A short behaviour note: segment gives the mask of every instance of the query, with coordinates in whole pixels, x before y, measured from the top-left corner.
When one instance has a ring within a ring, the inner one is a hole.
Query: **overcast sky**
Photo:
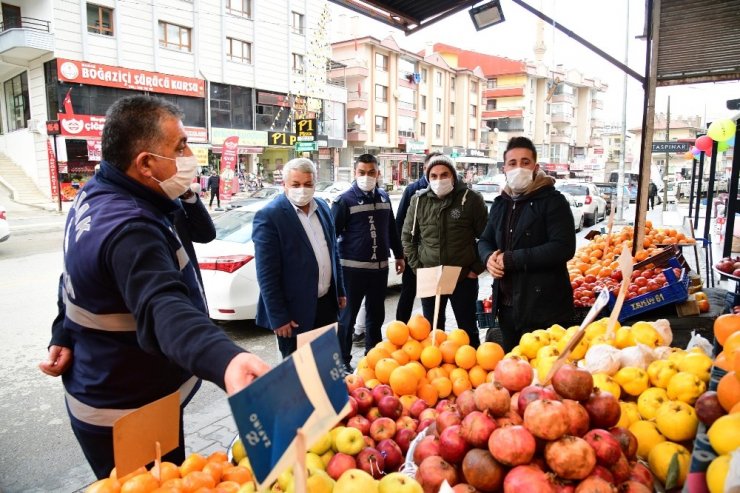
[[[534,59],[534,48],[538,18],[510,0],[500,0],[506,21],[482,31],[476,31],[466,10],[408,36],[398,30],[330,2],[332,13],[331,31],[333,41],[348,38],[350,27],[354,26],[358,35],[372,35],[381,39],[392,33],[402,48],[414,51],[422,50],[428,43],[441,42],[462,48],[515,59]],[[646,42],[634,38],[644,32],[645,0],[528,0],[530,5],[543,12],[619,60],[624,62],[626,34],[629,36],[629,66],[642,75],[645,71]],[[624,77],[622,71],[571,38],[547,25],[544,36],[547,50],[543,60],[550,66],[561,64],[602,80],[610,86],[605,97],[604,122],[617,124],[621,123]],[[740,81],[656,89],[656,112],[665,112],[670,94],[671,117],[697,115],[710,120],[730,116],[735,113],[726,109],[726,99],[740,98]],[[640,83],[628,76],[627,99],[627,128],[640,126],[643,100],[643,91]],[[629,27],[627,21],[627,7],[629,1]]]

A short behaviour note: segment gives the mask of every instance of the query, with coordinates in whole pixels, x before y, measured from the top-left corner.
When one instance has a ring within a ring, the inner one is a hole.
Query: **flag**
[[[71,97],[71,91],[72,89],[70,88],[67,93],[63,101],[64,111],[65,114],[69,115],[73,115],[74,113]]]

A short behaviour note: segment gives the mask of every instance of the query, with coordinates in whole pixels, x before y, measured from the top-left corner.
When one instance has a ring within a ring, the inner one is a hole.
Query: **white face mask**
[[[362,191],[367,192],[371,192],[375,187],[378,180],[374,177],[369,176],[365,175],[356,177],[356,181],[358,186]]]
[[[506,172],[506,181],[513,193],[520,194],[526,191],[533,181],[533,171],[522,167],[518,167]]]
[[[445,178],[447,179],[431,180],[430,185],[432,190],[437,196],[441,198],[445,196],[450,193],[453,189],[453,183],[451,178]]]
[[[302,187],[300,188],[288,188],[286,194],[291,203],[298,207],[306,206],[312,199],[314,195],[314,187]]]
[[[156,154],[150,152],[150,154],[162,159],[175,160],[177,172],[173,176],[161,181],[152,176],[153,179],[158,182],[160,187],[171,200],[174,200],[188,190],[196,175],[199,163],[196,156],[183,156],[175,158],[170,158]]]

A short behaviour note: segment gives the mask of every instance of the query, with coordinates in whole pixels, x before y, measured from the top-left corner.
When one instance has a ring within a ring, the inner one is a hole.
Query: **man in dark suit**
[[[256,320],[257,326],[269,328],[275,332],[281,354],[285,358],[296,350],[296,335],[338,321],[338,311],[346,306],[346,300],[334,226],[329,206],[322,200],[313,200],[316,171],[314,163],[307,158],[297,158],[287,162],[283,169],[285,192],[256,213],[253,224],[253,237],[257,278],[260,289]]]

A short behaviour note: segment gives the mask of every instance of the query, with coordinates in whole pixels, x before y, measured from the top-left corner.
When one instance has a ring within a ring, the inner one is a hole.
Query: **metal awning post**
[[[738,201],[738,180],[740,177],[740,151],[738,148],[740,141],[740,125],[736,125],[735,146],[733,153],[733,157],[730,182],[728,189],[729,196],[725,214],[726,214],[725,233],[723,248],[723,257],[729,257],[732,250],[732,243],[734,231],[735,217],[735,213],[737,209]]]
[[[710,161],[710,173],[707,194],[703,240],[705,251],[706,272],[711,278],[711,287],[714,287],[714,272],[712,268],[713,260],[712,244],[710,230],[710,224],[712,216],[712,206],[714,195],[714,189],[716,164],[718,149],[718,142],[713,140],[712,149],[712,155]]]
[[[696,175],[697,171],[697,159],[694,157],[692,160],[692,167],[690,187],[689,200],[689,210],[688,217],[690,218],[692,217],[693,205],[694,205],[693,200],[695,184]],[[679,194],[679,190],[676,190],[676,193]]]
[[[699,214],[701,202],[701,198],[702,186],[704,171],[704,162],[705,154],[702,150],[699,159],[699,170],[697,178],[696,197],[696,204],[694,212],[694,227],[698,227]]]

